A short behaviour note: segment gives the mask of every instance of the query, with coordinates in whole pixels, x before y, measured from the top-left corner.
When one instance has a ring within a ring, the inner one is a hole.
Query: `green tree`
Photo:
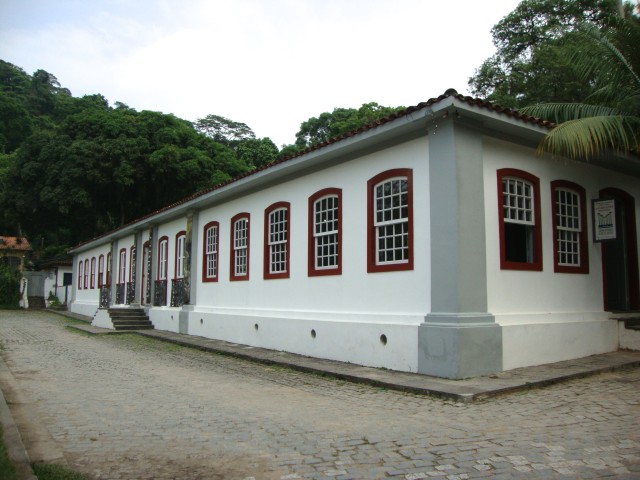
[[[487,99],[503,106],[517,108],[535,103],[550,102],[578,102],[592,91],[590,82],[578,76],[564,52],[574,49],[580,38],[570,34],[585,22],[603,27],[618,15],[620,7],[617,0],[523,0],[514,10],[493,27],[491,32],[497,52],[479,67],[469,81],[470,91],[476,96]]]
[[[254,139],[255,135],[251,128],[245,124],[240,122],[236,122],[221,116],[210,114],[203,118],[197,120],[194,126],[197,130],[215,141],[226,145],[231,146],[240,141]]]
[[[32,120],[30,114],[16,95],[9,92],[0,91],[0,153],[9,153],[13,151],[29,136],[32,131]]]
[[[197,132],[190,123],[170,115],[147,111],[140,112],[120,106],[114,109],[107,106],[100,95],[75,100],[68,106],[69,115],[53,130],[38,130],[22,143],[0,180],[11,187],[0,192],[0,207],[6,223],[11,220],[21,225],[29,239],[44,235],[44,245],[59,244],[71,245],[122,225],[134,219],[247,171],[249,167],[236,158],[232,150]]]
[[[336,108],[331,112],[324,112],[317,117],[313,117],[302,123],[299,130],[296,134],[296,139],[295,146],[300,150],[317,145],[339,135],[349,132],[370,124],[377,120],[392,114],[404,108],[405,107],[388,107],[382,106],[374,102],[370,102],[362,105],[359,109],[347,108]]]
[[[18,308],[20,297],[20,273],[16,268],[12,267],[2,258],[0,258],[0,308]]]
[[[260,139],[249,139],[239,142],[235,149],[236,154],[239,160],[252,168],[257,168],[268,164],[274,161],[278,158],[279,151],[277,147],[270,138],[264,138]]]
[[[630,15],[610,22],[609,26],[599,29],[595,25],[585,24],[575,33],[581,41],[573,51],[570,60],[583,80],[592,82],[594,92],[581,102],[540,104],[522,110],[526,113],[551,120],[559,124],[544,139],[538,150],[572,158],[589,159],[609,149],[625,152],[640,151],[640,47],[640,22],[637,16]]]

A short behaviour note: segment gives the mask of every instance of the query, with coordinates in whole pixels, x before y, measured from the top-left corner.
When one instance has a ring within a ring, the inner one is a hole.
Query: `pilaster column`
[[[436,130],[429,137],[429,167],[431,266],[431,311],[420,328],[418,369],[420,373],[450,378],[461,378],[496,372],[502,370],[502,332],[493,315],[487,311],[487,287],[484,194],[483,145],[481,132],[460,124],[453,114],[440,121]]]

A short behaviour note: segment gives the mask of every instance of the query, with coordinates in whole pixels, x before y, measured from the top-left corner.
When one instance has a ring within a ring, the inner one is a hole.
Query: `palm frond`
[[[529,106],[521,109],[520,111],[525,114],[552,121],[558,123],[589,117],[616,116],[622,113],[617,109],[606,106],[581,103],[548,103]]]
[[[624,20],[613,28],[602,31],[590,24],[585,24],[576,32],[578,36],[582,36],[585,40],[583,48],[575,49],[571,60],[578,74],[583,78],[591,78],[596,74],[606,73],[607,83],[611,84],[640,86],[640,78],[625,56],[625,52],[621,51],[616,44],[616,38],[618,45],[626,44],[626,37],[633,35],[633,30]]]
[[[632,117],[620,115],[607,115],[603,116],[594,116],[567,121],[554,128],[544,139],[538,148],[538,154],[549,153],[574,158],[590,159],[608,149],[623,151],[630,151],[637,148],[640,142],[640,117]]]

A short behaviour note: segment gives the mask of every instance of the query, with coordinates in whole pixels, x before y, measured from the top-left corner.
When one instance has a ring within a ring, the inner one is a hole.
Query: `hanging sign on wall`
[[[593,200],[592,204],[594,237],[594,242],[599,242],[609,240],[616,240],[615,209],[615,200],[611,199],[597,200]]]

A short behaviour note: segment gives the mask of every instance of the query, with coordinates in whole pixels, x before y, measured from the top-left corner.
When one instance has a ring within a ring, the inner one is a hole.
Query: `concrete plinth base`
[[[501,326],[495,323],[492,315],[469,316],[433,316],[429,315],[426,322],[419,326],[418,341],[418,373],[434,376],[455,379],[459,379],[494,373],[502,371],[502,331]]]

